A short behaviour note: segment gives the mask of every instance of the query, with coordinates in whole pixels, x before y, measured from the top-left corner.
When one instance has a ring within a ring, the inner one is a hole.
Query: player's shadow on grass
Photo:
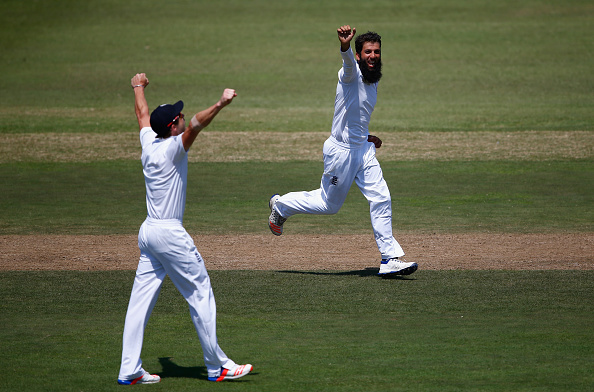
[[[415,279],[408,276],[397,275],[389,274],[391,275],[378,276],[379,268],[366,268],[362,270],[346,271],[303,271],[289,270],[277,271],[283,273],[299,274],[316,275],[323,275],[346,276],[350,276],[369,277],[373,276],[382,279],[414,280]]]
[[[162,378],[188,378],[193,379],[208,380],[208,373],[205,366],[184,367],[178,365],[172,361],[173,357],[161,357],[159,360],[163,370],[157,374]],[[228,380],[235,382],[245,382],[250,380],[248,379],[241,378],[236,380]],[[257,374],[252,371],[250,374]]]
[[[163,370],[157,374],[162,378],[192,378],[196,379],[207,380],[208,378],[207,370],[205,366],[201,366],[187,367],[180,366],[173,362],[171,357],[163,357],[158,359]]]

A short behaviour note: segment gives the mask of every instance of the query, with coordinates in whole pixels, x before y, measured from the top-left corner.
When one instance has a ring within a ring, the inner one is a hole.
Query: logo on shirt
[[[335,186],[336,186],[338,182],[338,178],[337,176],[333,176],[330,181],[331,184]]]

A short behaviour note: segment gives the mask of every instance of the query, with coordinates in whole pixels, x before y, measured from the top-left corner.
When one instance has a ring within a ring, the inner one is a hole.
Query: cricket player
[[[187,153],[201,130],[206,127],[223,108],[231,103],[236,94],[233,89],[225,89],[219,101],[209,108],[194,114],[186,127],[182,101],[157,107],[150,115],[144,91],[149,82],[145,74],[139,73],[130,80],[135,96],[135,110],[140,129],[141,157],[146,188],[147,217],[140,229],[138,237],[140,257],[127,311],[124,328],[122,357],[118,383],[125,385],[158,383],[161,377],[144,371],[140,357],[145,328],[158,297],[164,278],[168,275],[173,283],[189,304],[190,314],[201,344],[209,381],[221,381],[243,377],[253,369],[252,365],[238,365],[226,356],[219,346],[216,333],[216,305],[209,277],[202,258],[193,241],[182,225],[186,198],[188,160]]]
[[[284,221],[296,214],[336,214],[340,209],[354,180],[364,197],[369,201],[371,221],[376,242],[382,258],[378,275],[409,275],[417,270],[418,265],[401,259],[405,253],[392,234],[392,216],[391,197],[379,163],[375,155],[382,142],[378,137],[369,134],[368,127],[377,99],[378,83],[381,77],[381,38],[377,33],[369,32],[358,36],[355,41],[356,54],[352,53],[351,42],[357,30],[346,25],[337,29],[343,65],[339,71],[336,91],[334,115],[330,137],[325,141],[323,148],[324,171],[322,176],[320,188],[309,192],[293,192],[283,195],[274,195],[269,202],[271,213],[269,217],[269,229],[277,236],[282,234]]]

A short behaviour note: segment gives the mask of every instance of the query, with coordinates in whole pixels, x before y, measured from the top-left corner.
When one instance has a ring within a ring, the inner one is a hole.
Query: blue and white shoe
[[[156,375],[152,375],[145,371],[144,371],[143,375],[134,379],[128,380],[119,379],[117,380],[118,384],[123,385],[149,384],[157,383],[161,380],[160,376]]]
[[[216,374],[209,374],[208,379],[209,381],[218,382],[227,380],[231,380],[240,378],[246,375],[252,371],[254,367],[250,364],[240,365],[235,364],[231,369],[228,369],[221,367],[220,371]]]
[[[415,272],[418,268],[417,263],[411,262],[406,262],[405,260],[398,257],[382,260],[381,263],[378,275],[382,276],[389,275],[409,275]]]

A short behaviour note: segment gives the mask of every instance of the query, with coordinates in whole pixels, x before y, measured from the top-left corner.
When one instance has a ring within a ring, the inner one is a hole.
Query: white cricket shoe
[[[134,379],[130,380],[123,380],[119,379],[117,380],[118,384],[123,385],[149,384],[157,383],[161,380],[160,376],[156,375],[152,375],[147,372],[143,370],[144,371],[143,375]]]
[[[281,235],[283,231],[283,224],[287,219],[281,216],[274,208],[275,203],[280,197],[277,193],[270,198],[269,203],[269,207],[271,211],[269,218],[269,227],[272,233],[277,236]]]
[[[383,261],[382,259],[378,275],[382,276],[385,275],[409,275],[415,272],[418,267],[417,263],[411,262],[407,262],[403,259],[398,257],[389,259]]]
[[[221,367],[220,371],[216,374],[209,374],[208,379],[209,381],[218,382],[226,380],[230,380],[240,378],[248,374],[253,370],[253,366],[250,364],[243,365],[239,365],[235,364],[231,369],[228,369]]]

